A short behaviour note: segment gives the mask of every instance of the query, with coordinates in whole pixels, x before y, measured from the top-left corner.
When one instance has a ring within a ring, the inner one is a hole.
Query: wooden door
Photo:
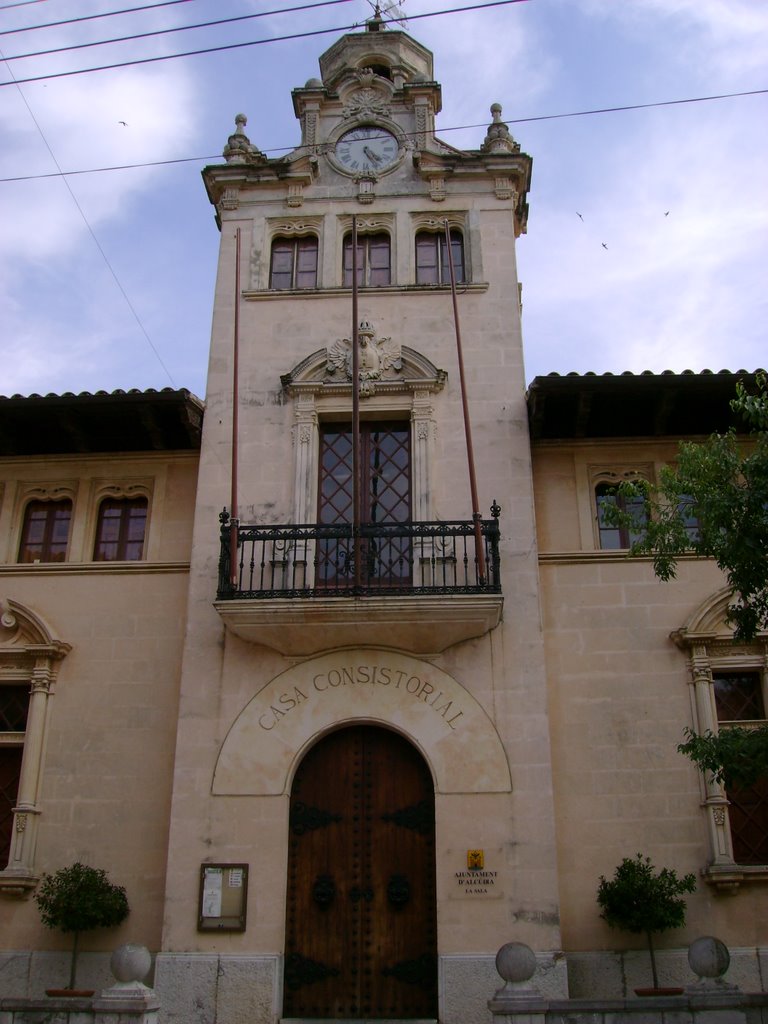
[[[362,423],[360,429],[360,467],[361,523],[368,527],[361,543],[361,583],[367,587],[408,586],[412,573],[410,536],[376,530],[377,526],[404,524],[410,522],[410,425],[395,421],[382,423]],[[328,425],[323,428],[320,441],[320,470],[318,522],[325,525],[349,525],[353,517],[352,433],[349,427]],[[318,553],[318,585],[334,587],[351,585],[354,580],[354,547],[350,532],[347,536],[320,541]]]
[[[405,739],[385,729],[361,726],[340,730],[324,738],[306,755],[295,778],[291,796],[284,996],[284,1016],[323,1018],[437,1018],[434,828],[434,792],[430,773],[420,754]]]

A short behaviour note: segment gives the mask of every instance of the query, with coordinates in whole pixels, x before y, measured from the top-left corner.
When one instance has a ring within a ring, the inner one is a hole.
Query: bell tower
[[[158,975],[174,986],[198,958],[218,957],[219,981],[208,997],[213,1017],[226,984],[289,1018],[436,1018],[452,1024],[477,1013],[497,986],[493,956],[514,930],[550,967],[555,989],[566,992],[560,949],[554,820],[515,244],[526,229],[531,162],[507,129],[498,103],[477,149],[459,150],[437,135],[442,102],[430,50],[376,15],[361,32],[345,35],[320,56],[320,74],[292,92],[301,140],[285,157],[267,158],[240,114],[219,162],[202,173],[221,233],[181,694],[169,855],[168,906],[187,899],[189,881],[204,863],[248,864],[247,924],[225,935],[168,912]],[[473,518],[456,335],[461,334],[480,513]],[[228,970],[228,957],[251,966],[241,977]],[[354,401],[359,401],[359,429],[352,430]]]

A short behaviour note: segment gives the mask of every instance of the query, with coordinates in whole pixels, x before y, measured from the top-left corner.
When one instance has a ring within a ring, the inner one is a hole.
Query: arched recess
[[[436,887],[435,882],[435,805],[433,780],[421,754],[398,732],[367,724],[355,724],[327,733],[305,754],[294,776],[290,801],[283,1017],[288,1018],[345,1018],[434,1019],[438,1016]]]
[[[318,736],[341,724],[360,722],[387,726],[401,732],[419,749],[429,765],[438,794],[507,792],[511,790],[509,765],[500,737],[484,709],[466,689],[440,668],[398,652],[366,648],[333,652],[304,662],[278,675],[252,698],[233,723],[219,753],[212,786],[213,795],[279,795],[289,792],[293,769],[304,751]]]
[[[60,661],[71,648],[69,644],[56,639],[47,624],[34,612],[20,603],[7,599],[2,602],[0,617],[0,685],[30,689],[25,731],[5,734],[9,745],[22,750],[20,774],[11,830],[10,856],[7,864],[0,872],[0,895],[19,897],[26,895],[35,886],[34,862],[39,814],[39,801],[49,704]]]

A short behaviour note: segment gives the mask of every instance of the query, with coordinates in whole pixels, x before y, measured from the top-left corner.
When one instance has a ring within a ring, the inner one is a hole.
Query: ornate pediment
[[[371,323],[362,320],[358,333],[360,398],[367,398],[382,392],[411,392],[415,390],[438,391],[443,387],[447,378],[446,372],[437,368],[426,356],[400,343],[398,338],[379,336]],[[290,395],[309,391],[319,395],[325,392],[352,392],[352,341],[350,336],[331,341],[327,347],[314,352],[281,377],[282,386]]]
[[[57,660],[65,656],[70,649],[70,645],[54,638],[50,630],[43,620],[26,606],[9,599],[4,599],[0,604],[0,673],[3,667],[39,657],[47,657]]]

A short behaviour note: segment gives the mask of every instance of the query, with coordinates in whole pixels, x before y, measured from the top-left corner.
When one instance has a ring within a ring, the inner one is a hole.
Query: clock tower
[[[435,134],[442,97],[429,49],[374,17],[362,32],[343,36],[320,57],[320,74],[292,93],[302,137],[286,157],[268,159],[246,133],[246,117],[239,115],[220,162],[202,173],[221,233],[176,752],[163,951],[157,956],[157,988],[173,996],[169,1021],[188,1021],[205,1004],[211,1019],[225,1020],[223,1004],[249,1006],[249,1019],[421,1019],[456,1024],[479,1015],[498,986],[495,952],[513,937],[537,951],[553,996],[567,993],[559,928],[553,801],[515,244],[526,228],[531,161],[511,135],[497,103],[476,150],[458,150]],[[199,915],[177,912],[200,876]],[[471,439],[480,509],[475,508],[467,463]],[[198,987],[193,993],[183,980],[194,969]],[[456,338],[463,337],[464,389]]]

